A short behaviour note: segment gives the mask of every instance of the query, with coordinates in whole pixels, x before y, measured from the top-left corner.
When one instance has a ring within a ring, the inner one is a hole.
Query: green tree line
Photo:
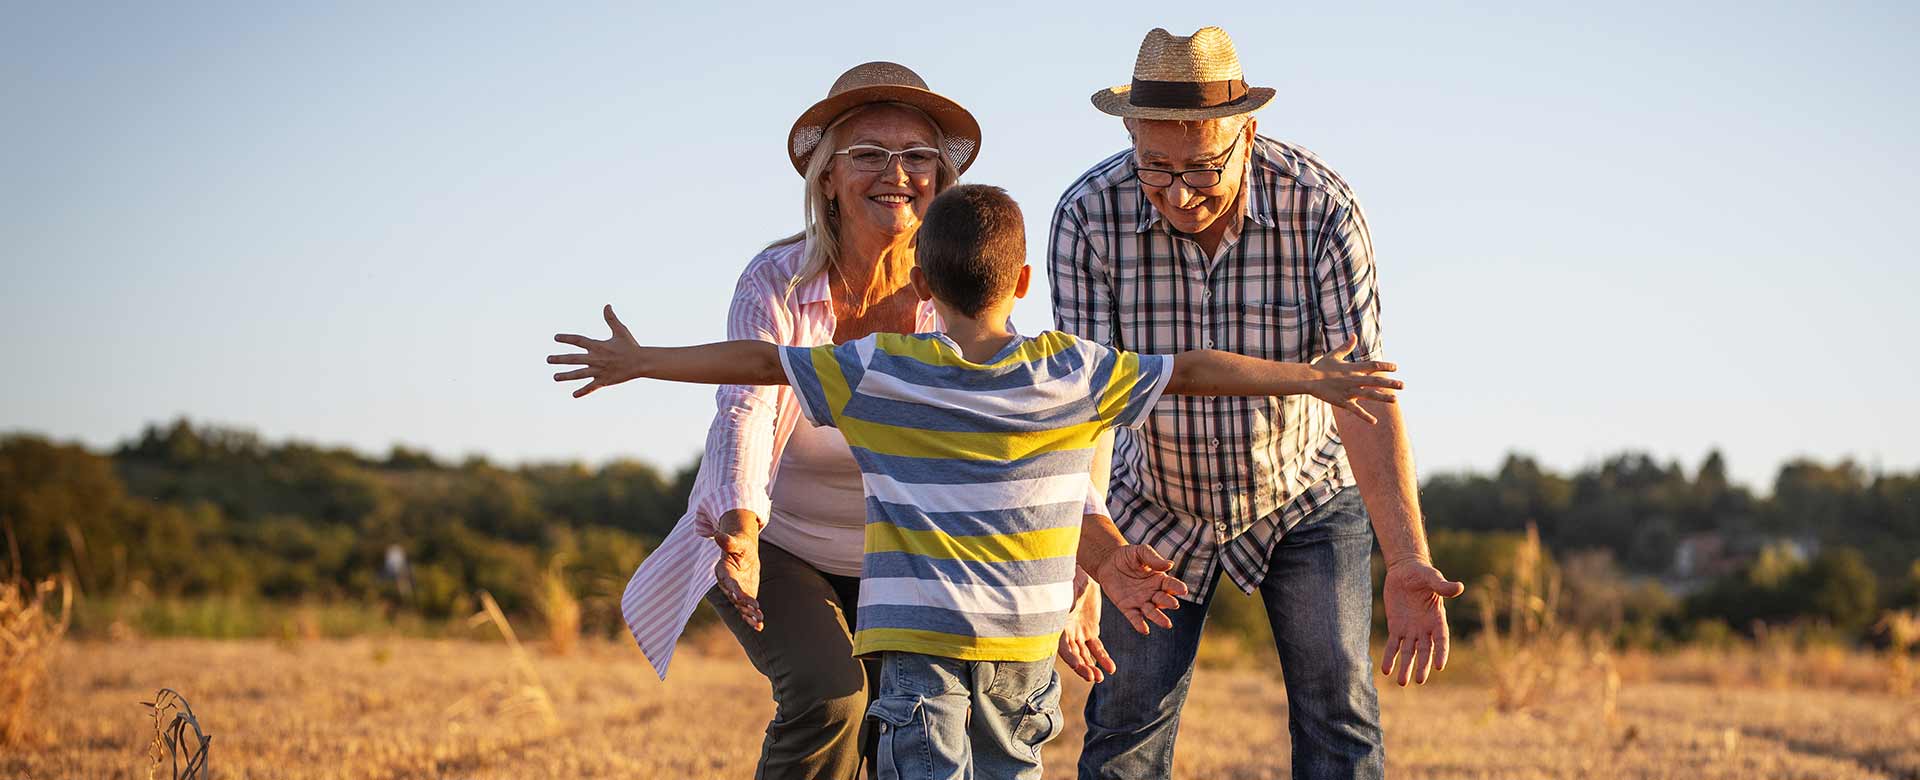
[[[88,596],[218,597],[363,603],[432,619],[470,615],[474,591],[486,588],[509,612],[531,610],[544,573],[557,563],[599,630],[618,630],[614,606],[627,576],[683,513],[696,465],[666,471],[635,461],[501,465],[476,457],[455,463],[399,446],[380,457],[297,442],[269,443],[248,431],[181,420],[151,427],[107,454],[25,433],[0,438],[0,522],[6,532],[8,574],[34,579],[65,574]],[[1563,476],[1515,454],[1493,474],[1445,474],[1426,479],[1421,495],[1438,563],[1455,579],[1498,576],[1528,526],[1536,527],[1562,576],[1569,619],[1640,637],[1677,635],[1704,620],[1743,630],[1755,621],[1817,620],[1857,635],[1881,609],[1913,605],[1920,589],[1920,474],[1871,474],[1854,463],[1791,462],[1783,466],[1764,498],[1728,481],[1723,457],[1715,451],[1693,470],[1627,453]],[[1676,551],[1704,537],[1726,567],[1710,576],[1678,577]],[[407,564],[401,577],[388,564],[391,550],[401,551]],[[1455,610],[1463,631],[1473,630],[1472,610]]]

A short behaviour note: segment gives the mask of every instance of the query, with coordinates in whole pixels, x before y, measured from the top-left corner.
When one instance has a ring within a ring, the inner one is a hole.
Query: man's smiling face
[[[1193,187],[1177,174],[1166,186],[1151,186],[1142,181],[1143,191],[1153,206],[1170,225],[1182,233],[1199,234],[1214,226],[1236,206],[1244,179],[1246,155],[1250,153],[1255,122],[1250,118],[1231,117],[1193,122],[1129,119],[1126,123],[1134,144],[1134,163],[1137,168],[1177,171],[1223,167],[1218,183],[1206,188]]]

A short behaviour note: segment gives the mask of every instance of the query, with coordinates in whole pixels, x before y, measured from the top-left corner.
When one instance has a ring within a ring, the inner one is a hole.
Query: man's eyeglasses
[[[1188,187],[1196,189],[1208,189],[1218,185],[1227,166],[1227,161],[1231,160],[1241,135],[1236,133],[1234,140],[1223,154],[1222,165],[1215,167],[1205,167],[1175,171],[1171,170],[1139,167],[1138,163],[1135,164],[1135,176],[1143,185],[1158,188],[1171,186],[1175,176],[1181,178]]]
[[[900,158],[904,169],[911,173],[927,173],[936,169],[940,156],[939,150],[929,147],[914,147],[895,152],[876,145],[857,144],[838,151],[835,155],[845,155],[855,171],[876,172],[886,170],[896,155]]]

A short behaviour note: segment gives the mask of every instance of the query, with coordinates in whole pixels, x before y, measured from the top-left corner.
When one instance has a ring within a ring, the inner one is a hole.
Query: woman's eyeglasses
[[[914,147],[895,152],[876,145],[857,144],[838,151],[835,155],[845,155],[855,171],[876,172],[886,170],[892,163],[894,157],[899,157],[905,170],[911,173],[927,173],[936,169],[940,156],[939,150],[929,147]]]

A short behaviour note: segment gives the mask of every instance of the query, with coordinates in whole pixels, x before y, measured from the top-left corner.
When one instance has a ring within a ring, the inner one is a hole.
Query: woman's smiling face
[[[924,173],[906,171],[902,157],[894,156],[885,169],[876,172],[855,170],[846,155],[837,155],[826,175],[826,189],[837,205],[840,228],[844,231],[864,232],[891,237],[909,235],[916,231],[935,193],[938,166]],[[939,148],[936,130],[918,113],[896,106],[882,105],[864,109],[838,126],[834,141],[840,149],[859,144],[878,146],[894,152],[921,146]]]

